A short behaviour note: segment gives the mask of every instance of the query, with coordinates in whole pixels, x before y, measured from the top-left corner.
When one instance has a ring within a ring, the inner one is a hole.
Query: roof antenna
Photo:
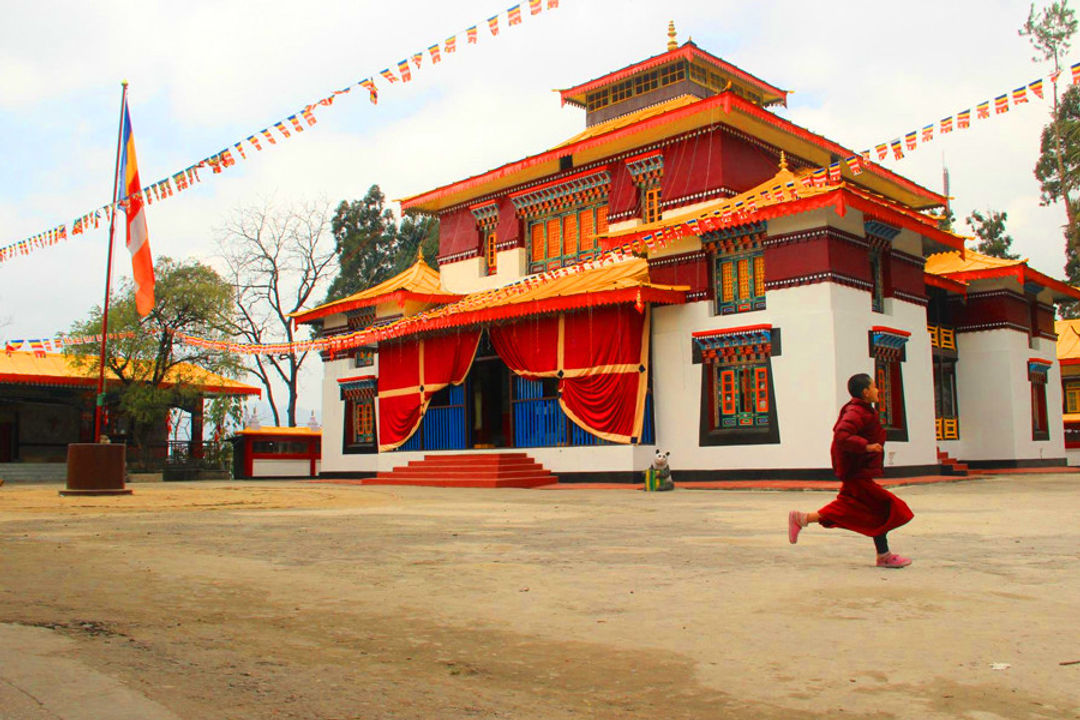
[[[671,51],[677,49],[676,34],[675,28],[673,20],[669,21],[667,36],[668,35],[667,51]]]

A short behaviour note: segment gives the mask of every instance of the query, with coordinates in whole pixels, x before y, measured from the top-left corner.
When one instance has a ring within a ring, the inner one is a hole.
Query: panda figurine
[[[661,491],[668,491],[674,489],[674,485],[668,460],[670,452],[657,449],[655,453],[653,461],[647,473],[646,484],[646,490]]]

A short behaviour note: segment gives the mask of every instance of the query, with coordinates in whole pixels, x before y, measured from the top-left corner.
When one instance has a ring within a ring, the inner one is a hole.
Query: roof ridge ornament
[[[676,39],[676,34],[674,22],[672,19],[668,25],[668,30],[667,34],[668,38],[667,47],[668,51],[676,50],[678,46]]]

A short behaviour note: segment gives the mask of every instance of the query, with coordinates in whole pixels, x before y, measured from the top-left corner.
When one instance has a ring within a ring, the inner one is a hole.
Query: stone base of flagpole
[[[74,443],[68,445],[66,489],[58,491],[61,496],[91,496],[132,494],[132,490],[125,488],[126,445],[122,444],[96,443]]]

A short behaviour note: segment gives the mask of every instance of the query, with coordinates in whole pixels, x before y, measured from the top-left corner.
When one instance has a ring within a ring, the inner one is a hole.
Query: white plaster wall
[[[957,334],[957,388],[960,422],[960,440],[941,444],[949,454],[961,460],[1010,460],[1059,459],[1065,457],[1062,420],[1060,411],[1062,396],[1059,366],[1055,363],[1048,373],[1046,390],[1050,439],[1046,441],[1032,441],[1030,383],[1027,376],[1027,361],[1034,356],[1054,361],[1057,348],[1052,340],[1036,339],[1033,347],[1029,347],[1028,335],[1008,328],[986,331]]]
[[[528,258],[526,249],[517,247],[497,252],[496,265],[496,274],[486,276],[486,264],[483,257],[477,257],[441,264],[439,268],[443,286],[448,292],[465,294],[499,287],[510,283],[526,275]]]
[[[344,402],[340,397],[340,392],[337,380],[341,378],[368,375],[376,376],[378,369],[378,355],[372,367],[356,368],[352,357],[323,363],[324,376],[322,390],[322,419],[323,435],[321,453],[321,470],[329,472],[375,472],[377,454],[355,454],[345,455],[342,450],[344,427]]]
[[[254,478],[267,477],[310,477],[310,460],[288,459],[253,459],[252,464],[252,470]]]

